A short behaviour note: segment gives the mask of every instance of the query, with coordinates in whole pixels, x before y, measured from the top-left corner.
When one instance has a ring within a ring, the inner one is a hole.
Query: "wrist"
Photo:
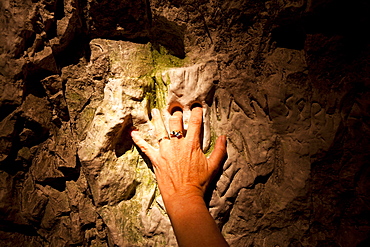
[[[190,200],[190,201],[196,199],[194,198],[199,198],[203,199],[204,197],[204,193],[200,187],[192,185],[182,186],[179,188],[177,188],[181,186],[174,187],[176,186],[166,186],[160,183],[158,183],[160,191],[161,194],[164,202],[171,202],[179,200],[187,201]]]
[[[193,212],[200,211],[198,210],[204,211],[205,208],[208,212],[203,196],[201,193],[176,193],[168,197],[163,197],[164,205],[165,203],[166,210],[169,215],[170,216],[174,214],[180,214],[188,212]]]

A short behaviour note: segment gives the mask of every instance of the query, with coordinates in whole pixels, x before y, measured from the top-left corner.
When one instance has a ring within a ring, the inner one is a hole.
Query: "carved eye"
[[[202,109],[202,107],[201,103],[197,102],[195,102],[191,104],[190,110],[191,110],[196,107],[201,107]]]
[[[178,106],[174,107],[171,109],[171,116],[174,112],[179,111],[183,112],[182,108]]]
[[[183,107],[179,104],[172,104],[169,108],[169,112],[172,116],[174,112],[179,111],[183,112]]]

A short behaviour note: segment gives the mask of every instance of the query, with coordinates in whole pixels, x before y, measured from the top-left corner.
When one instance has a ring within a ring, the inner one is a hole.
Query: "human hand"
[[[183,118],[181,111],[175,111],[170,118],[169,124],[171,137],[170,138],[161,117],[158,109],[153,109],[152,114],[155,133],[159,143],[159,150],[149,144],[135,131],[131,132],[132,139],[137,145],[148,157],[152,163],[160,191],[174,230],[179,246],[192,247],[202,247],[206,246],[221,247],[229,246],[226,242],[209,212],[204,201],[204,194],[210,181],[217,171],[226,153],[226,136],[220,136],[217,140],[213,151],[209,158],[203,154],[200,143],[201,139],[202,113],[202,107],[194,107],[191,112],[187,131],[184,137]]]
[[[159,142],[159,149],[155,148],[148,143],[139,135],[138,131],[132,131],[131,134],[133,140],[136,144],[148,157],[152,163],[157,180],[159,188],[165,203],[172,198],[178,198],[203,197],[209,183],[218,170],[222,160],[226,153],[226,136],[220,136],[217,140],[213,151],[208,159],[201,150],[201,144],[202,107],[194,107],[191,112],[188,129],[185,136],[181,133],[184,133],[182,111],[175,111],[170,118],[169,126],[171,131],[180,131],[181,135],[177,137],[173,135],[169,136],[161,117],[159,110],[153,108],[152,115],[152,119],[155,129],[155,134]]]

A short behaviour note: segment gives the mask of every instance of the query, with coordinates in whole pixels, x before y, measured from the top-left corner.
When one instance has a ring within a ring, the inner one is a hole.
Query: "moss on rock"
[[[180,67],[185,66],[187,59],[181,59],[170,54],[163,46],[159,46],[159,49],[155,49],[149,42],[153,64],[153,70],[142,77],[146,78],[147,83],[144,88],[145,96],[149,103],[149,111],[154,108],[163,109],[166,105],[166,100],[168,89],[170,82],[169,77],[163,78],[164,74],[163,72],[171,68]]]

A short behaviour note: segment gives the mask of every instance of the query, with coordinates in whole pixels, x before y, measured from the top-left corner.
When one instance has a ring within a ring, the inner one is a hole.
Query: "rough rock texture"
[[[246,0],[221,1],[165,0],[136,1],[58,0],[3,0],[0,4],[0,167],[0,246],[176,246],[176,242],[148,161],[134,146],[127,132],[133,126],[143,131],[146,139],[156,145],[150,120],[150,109],[158,107],[166,120],[175,106],[183,108],[186,123],[191,106],[196,102],[204,106],[203,150],[207,153],[212,151],[215,137],[221,134],[228,135],[228,155],[221,174],[207,197],[210,211],[231,246],[370,246],[370,167],[369,163],[370,131],[370,48],[368,31],[370,5],[364,0],[351,2],[339,0],[264,1]]]

